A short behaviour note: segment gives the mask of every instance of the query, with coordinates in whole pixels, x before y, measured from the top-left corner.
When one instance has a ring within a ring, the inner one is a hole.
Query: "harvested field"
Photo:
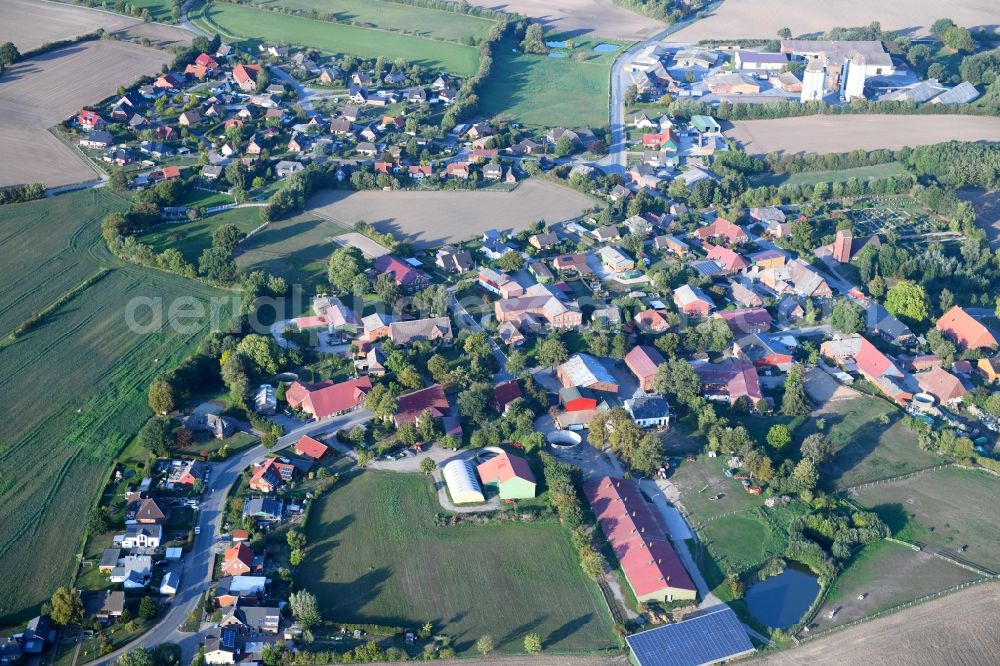
[[[133,332],[126,323],[126,304],[135,297],[162,298],[165,306],[178,296],[193,296],[203,301],[224,292],[163,272],[123,264],[108,254],[100,234],[100,220],[108,211],[125,209],[125,202],[105,190],[88,189],[32,202],[0,207],[0,228],[6,241],[0,245],[0,266],[14,306],[2,312],[3,331],[11,330],[105,267],[112,270],[0,350],[0,392],[5,398],[0,413],[0,468],[19,472],[0,476],[0,568],[20,573],[0,581],[0,625],[29,618],[57,586],[71,581],[84,518],[114,457],[149,416],[145,393],[151,380],[187,356],[206,331],[200,323],[194,331],[174,331],[168,325],[147,334]],[[45,400],[37,400],[39,387],[52,387]],[[148,310],[137,312],[137,322],[148,323]],[[38,238],[30,244],[24,234]],[[41,557],[41,552],[60,556]]]
[[[351,228],[358,220],[368,221],[379,231],[392,233],[398,238],[408,240],[420,247],[434,247],[451,241],[462,241],[478,236],[490,228],[519,231],[542,219],[550,224],[574,218],[596,204],[592,199],[571,189],[540,180],[528,179],[511,192],[493,191],[375,191],[353,192],[334,190],[324,191],[312,197],[308,204],[310,212],[330,220],[343,227]]]
[[[335,238],[336,243],[343,246],[358,248],[368,259],[372,260],[389,253],[388,249],[360,233],[354,232],[349,232]]]
[[[977,574],[926,552],[918,551],[890,541],[882,540],[867,546],[854,557],[834,583],[824,604],[816,615],[813,630],[822,630],[862,618],[888,609],[981,578]],[[833,619],[828,618],[828,612],[834,609],[838,610]],[[864,599],[859,599],[859,595],[866,595]]]
[[[694,41],[716,39],[757,38],[773,39],[780,28],[789,26],[794,36],[823,34],[835,26],[851,27],[867,25],[873,21],[879,21],[883,30],[896,30],[911,36],[929,34],[929,28],[934,21],[946,15],[959,25],[970,28],[982,27],[990,31],[997,31],[996,3],[991,0],[964,0],[960,3],[949,3],[943,15],[941,4],[922,0],[915,2],[900,2],[896,0],[801,0],[792,4],[781,0],[726,0],[708,16],[670,36],[673,41]]]
[[[821,153],[843,153],[858,149],[888,149],[897,150],[905,146],[915,147],[952,140],[965,141],[997,140],[1000,135],[1000,118],[980,116],[942,115],[819,115],[778,119],[737,121],[725,132],[728,137],[738,142],[747,153],[760,154],[772,152],[788,154]]]
[[[498,2],[490,0],[470,0],[470,4],[489,8],[494,10],[521,14],[535,19],[543,25],[546,31],[570,33],[581,36],[596,36],[614,39],[636,41],[652,37],[664,29],[665,25],[653,19],[618,6],[611,0],[502,0]]]
[[[457,652],[471,655],[475,641],[486,632],[493,636],[499,653],[523,653],[523,635],[537,631],[546,650],[561,653],[594,652],[616,647],[611,617],[598,587],[582,573],[567,530],[555,521],[477,525],[437,526],[434,516],[442,511],[431,483],[424,475],[369,471],[344,474],[341,482],[315,503],[305,529],[310,544],[296,576],[316,594],[326,617],[333,621],[415,626],[430,620],[438,631],[452,636]]]
[[[938,666],[945,664],[979,665],[995,663],[1000,621],[996,608],[1000,605],[1000,582],[982,584],[831,635],[812,640],[792,650],[764,655],[753,662],[775,666],[817,666],[851,664],[864,664],[868,666],[893,666],[903,663],[913,666]]]
[[[141,20],[109,12],[38,0],[3,0],[0,4],[0,42],[12,41],[22,51],[36,48],[45,43],[68,39],[92,32],[99,28],[112,32],[140,24]]]
[[[93,179],[96,173],[74,152],[46,130],[79,111],[84,105],[96,102],[114,93],[119,85],[132,83],[142,75],[158,71],[160,65],[171,57],[168,53],[124,42],[98,40],[74,44],[13,65],[5,72],[0,90],[0,117],[5,118],[0,134],[0,152],[5,158],[0,164],[0,187],[40,181],[51,187]]]
[[[899,538],[924,545],[933,552],[940,551],[994,572],[1000,571],[1000,525],[992,512],[983,508],[993,505],[1000,494],[1000,479],[980,470],[970,470],[947,466],[901,480],[864,487],[851,493],[858,503],[877,512]]]
[[[189,45],[195,36],[192,32],[178,26],[168,25],[157,23],[140,23],[118,31],[117,35],[124,40],[140,40],[147,37],[155,47],[163,48],[175,45]]]

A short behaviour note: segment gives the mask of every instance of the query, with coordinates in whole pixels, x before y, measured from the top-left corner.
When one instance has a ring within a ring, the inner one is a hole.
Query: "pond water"
[[[816,577],[808,571],[798,568],[788,567],[780,574],[754,584],[745,592],[745,599],[750,611],[757,620],[768,627],[785,629],[794,625],[801,620],[819,592],[820,587]]]
[[[566,58],[568,54],[563,52],[552,52],[548,54],[548,56],[554,58]]]
[[[604,53],[617,51],[619,47],[617,45],[613,44],[602,43],[595,46],[593,49],[595,51]]]
[[[553,48],[562,49],[567,48],[566,42],[560,41],[547,41],[546,44],[549,48]]]

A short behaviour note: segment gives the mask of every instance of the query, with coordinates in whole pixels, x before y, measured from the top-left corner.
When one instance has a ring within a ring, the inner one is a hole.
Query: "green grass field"
[[[876,613],[906,602],[977,579],[976,574],[925,552],[915,551],[905,546],[884,540],[869,544],[855,555],[831,586],[826,601],[818,612],[816,621],[820,629],[832,627]],[[827,617],[828,611],[837,608],[837,612],[832,620]],[[864,599],[857,598],[862,594],[867,595]]]
[[[300,11],[306,16],[316,10],[321,18],[332,13],[340,23],[359,23],[361,26],[406,33],[411,35],[433,39],[465,43],[470,39],[482,38],[494,24],[493,20],[449,11],[420,7],[382,0],[253,0],[253,4],[262,7],[282,7]]]
[[[230,223],[234,224],[244,233],[248,233],[260,225],[259,208],[246,208],[242,209],[232,209],[191,222],[162,226],[140,236],[139,241],[151,246],[157,253],[173,247],[180,251],[188,261],[196,266],[201,253],[212,246],[212,234],[217,228]]]
[[[474,74],[478,67],[478,53],[474,47],[386,31],[319,21],[256,9],[247,6],[210,2],[195,9],[190,15],[195,25],[209,32],[218,32],[228,40],[239,40],[245,43],[276,42],[314,49],[331,54],[348,53],[367,58],[383,56],[391,61],[400,58],[429,69],[447,71],[464,76]]]
[[[919,448],[915,434],[904,425],[900,411],[881,399],[859,397],[855,399],[831,402],[813,412],[810,419],[794,433],[795,440],[800,441],[815,431],[815,418],[824,418],[827,423],[825,432],[837,448],[835,456],[822,470],[824,481],[831,487],[841,489],[859,484],[900,475],[942,464],[940,458]],[[889,426],[879,423],[879,417],[884,414],[890,418]]]
[[[726,461],[724,457],[714,458],[699,456],[692,462],[682,460],[672,474],[670,480],[681,492],[680,500],[693,523],[713,520],[720,515],[736,511],[742,511],[763,505],[764,498],[750,494],[744,491],[740,481],[725,477]],[[723,495],[720,499],[710,500],[714,495]]]
[[[240,245],[237,263],[239,267],[248,270],[260,269],[284,277],[290,282],[314,287],[326,280],[328,260],[336,245],[332,239],[348,230],[332,222],[307,212],[274,222]]]
[[[126,325],[125,306],[133,297],[162,298],[165,304],[183,294],[205,299],[223,292],[170,274],[122,264],[108,253],[101,238],[99,220],[106,211],[124,207],[122,200],[104,190],[85,190],[39,201],[0,207],[0,235],[26,221],[45,220],[35,230],[36,243],[13,242],[0,245],[0,266],[5,272],[5,291],[15,284],[23,319],[46,306],[78,281],[69,275],[93,275],[101,266],[114,269],[14,342],[0,349],[0,392],[5,397],[0,413],[0,465],[5,472],[0,479],[0,566],[19,575],[5,577],[0,598],[0,625],[29,617],[58,585],[71,581],[84,518],[114,457],[150,415],[145,399],[148,385],[155,377],[187,356],[204,334],[203,326],[182,334],[165,327],[141,336]],[[57,285],[49,286],[45,279],[51,264]],[[15,312],[7,312],[6,326],[16,326]],[[148,323],[148,313],[139,313],[139,323]],[[54,256],[61,256],[58,264],[49,263]],[[23,266],[19,274],[12,266]]]
[[[310,545],[297,575],[300,584],[317,595],[326,620],[414,626],[433,620],[435,631],[452,636],[459,653],[469,653],[480,635],[491,634],[500,653],[523,652],[522,637],[529,632],[539,632],[547,652],[590,652],[616,647],[611,618],[598,587],[584,577],[565,529],[556,523],[510,523],[479,526],[435,527],[432,517],[442,511],[428,479],[421,475],[366,471],[348,478],[321,499],[312,510],[306,530]]]
[[[529,126],[544,127],[602,127],[608,124],[610,67],[616,57],[616,53],[600,54],[591,50],[596,43],[578,39],[575,53],[584,54],[584,61],[512,52],[518,45],[514,40],[505,39],[495,48],[492,71],[480,94],[480,111],[487,117],[500,116],[512,118]],[[559,35],[547,35],[547,39],[558,40]]]
[[[705,541],[713,553],[718,555],[721,560],[738,568],[747,567],[762,561],[765,556],[765,545],[772,536],[768,526],[752,515],[737,514],[719,518],[707,523],[703,530]]]
[[[839,182],[845,182],[852,178],[863,180],[896,176],[906,174],[906,169],[899,162],[888,162],[890,163],[839,170],[821,171],[812,171],[790,174],[771,174],[754,180],[754,185],[814,185],[820,182],[832,183]]]
[[[981,471],[959,469],[954,467],[944,467],[906,479],[867,487],[857,491],[856,500],[862,505],[874,509],[893,530],[894,535],[905,540],[925,544],[932,550],[942,550],[992,571],[1000,572],[1000,525],[992,508],[1000,494],[1000,479]],[[966,552],[958,553],[961,546],[967,547]]]

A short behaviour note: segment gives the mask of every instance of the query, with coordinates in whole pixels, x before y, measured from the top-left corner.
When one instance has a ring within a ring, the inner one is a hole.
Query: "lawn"
[[[126,322],[126,304],[134,298],[161,298],[165,305],[181,295],[204,299],[223,293],[196,282],[119,262],[104,248],[98,221],[106,211],[124,207],[123,201],[105,190],[88,190],[0,208],[0,230],[7,231],[23,221],[41,220],[34,245],[22,240],[0,245],[0,270],[5,271],[5,293],[15,292],[21,310],[15,321],[41,309],[79,281],[66,275],[91,275],[104,266],[112,271],[63,305],[16,341],[0,350],[0,392],[5,397],[0,413],[0,461],[4,469],[19,472],[0,476],[0,567],[20,574],[6,579],[0,599],[0,624],[26,619],[57,586],[72,579],[84,518],[114,458],[149,415],[145,394],[151,380],[186,357],[206,332],[202,323],[183,333],[165,326],[146,334],[131,331]],[[148,323],[148,313],[138,312],[138,323]],[[38,553],[57,553],[59,557],[39,557]],[[57,286],[45,284],[50,274]]]
[[[226,224],[235,224],[243,233],[247,233],[261,225],[258,208],[243,208],[226,210],[216,214],[207,216],[195,221],[161,226],[140,236],[139,240],[145,244],[149,245],[158,253],[172,247],[179,250],[187,261],[197,266],[200,255],[212,245],[212,235],[216,229]]]
[[[358,23],[362,26],[397,32],[402,32],[425,38],[465,43],[469,40],[483,37],[494,24],[493,20],[450,11],[421,7],[384,0],[252,0],[252,4],[263,7],[282,7],[301,11],[306,15],[315,10],[320,16],[333,15],[338,23]]]
[[[349,230],[313,213],[305,212],[274,222],[241,244],[238,250],[237,264],[241,269],[252,270],[260,269],[286,278],[290,283],[301,284],[309,288],[326,282],[328,260],[336,245],[332,238]]]
[[[838,170],[820,171],[810,171],[799,173],[770,174],[753,180],[755,185],[808,185],[812,186],[820,182],[832,183],[837,182],[845,182],[852,178],[864,180],[897,176],[907,173],[905,167],[898,162],[889,162],[889,163]]]
[[[504,39],[495,49],[491,75],[480,92],[480,110],[486,117],[499,116],[512,118],[528,126],[542,127],[599,128],[608,124],[610,69],[617,53],[600,54],[593,51],[593,44],[585,40],[576,40],[577,46],[574,55],[583,56],[580,62],[573,57],[561,58],[521,53],[518,45],[513,39]],[[559,40],[559,35],[548,35],[546,39]]]
[[[915,434],[904,425],[901,412],[882,399],[864,396],[847,400],[833,401],[814,411],[804,426],[793,433],[797,442],[814,432],[817,417],[827,420],[825,432],[837,448],[835,456],[822,470],[823,481],[840,489],[872,481],[901,475],[942,464],[940,458],[919,448]],[[881,414],[889,417],[889,425],[883,425],[879,420]]]
[[[932,550],[943,551],[991,571],[1000,571],[1000,526],[993,509],[1000,494],[1000,480],[982,471],[960,469],[955,467],[943,467],[932,471],[909,478],[884,484],[878,484],[858,490],[854,495],[859,504],[874,509],[893,530],[895,536],[913,542],[924,544]],[[965,552],[958,552],[961,546],[967,547]]]
[[[762,506],[764,499],[760,496],[752,495],[744,491],[740,481],[725,477],[726,461],[725,457],[711,458],[704,456],[699,456],[692,462],[681,460],[669,480],[680,489],[680,501],[693,524],[712,520],[723,514],[740,511]],[[708,498],[721,494],[723,496],[715,501]]]
[[[616,647],[611,618],[598,587],[584,577],[565,529],[556,523],[508,523],[479,526],[435,527],[434,515],[442,511],[429,481],[421,475],[366,471],[347,479],[320,499],[312,511],[306,530],[310,545],[297,574],[300,584],[318,595],[326,620],[416,626],[431,620],[437,632],[452,636],[459,652],[469,654],[480,635],[492,634],[500,653],[523,652],[522,639],[527,632],[539,632],[546,650],[561,652],[592,652]]]
[[[926,552],[915,551],[906,546],[883,540],[868,545],[855,555],[832,585],[825,602],[816,616],[816,622],[821,630],[858,619],[895,606],[979,578],[972,572],[947,562]],[[826,616],[831,609],[839,609],[832,621]],[[857,598],[863,594],[868,595],[863,599]]]
[[[722,564],[724,569],[730,566],[741,570],[762,562],[765,557],[765,545],[772,536],[769,527],[751,514],[737,514],[719,518],[706,523],[702,531],[704,542]]]
[[[209,32],[219,32],[228,40],[233,39],[251,43],[276,42],[314,49],[330,54],[349,53],[366,58],[385,57],[390,61],[400,58],[433,70],[442,70],[465,76],[475,73],[478,67],[478,53],[474,47],[387,31],[314,20],[256,9],[247,6],[210,2],[199,7],[191,14],[192,22]]]

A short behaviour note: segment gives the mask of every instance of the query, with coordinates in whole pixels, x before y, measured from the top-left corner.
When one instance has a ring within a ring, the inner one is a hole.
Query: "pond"
[[[596,45],[593,49],[594,51],[604,53],[617,51],[619,47],[614,44],[603,43]]]
[[[820,588],[817,578],[806,570],[789,566],[779,575],[770,577],[751,586],[745,593],[745,599],[751,613],[759,621],[768,627],[785,629],[794,625],[801,620],[819,592]]]
[[[567,48],[567,43],[562,41],[546,41],[546,47],[558,49],[563,49]]]

